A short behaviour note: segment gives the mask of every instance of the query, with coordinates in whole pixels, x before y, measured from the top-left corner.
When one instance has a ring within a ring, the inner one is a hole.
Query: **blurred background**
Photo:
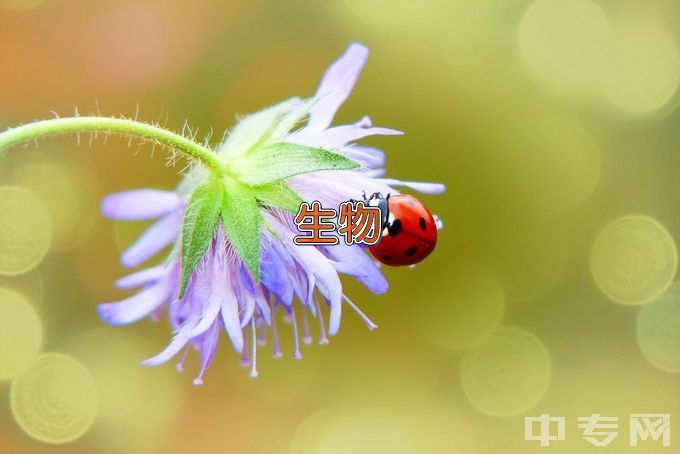
[[[107,326],[96,317],[95,304],[122,298],[112,282],[125,274],[117,257],[146,226],[107,221],[97,211],[103,194],[138,187],[174,188],[181,167],[164,167],[164,153],[117,138],[62,137],[10,150],[0,161],[0,453],[93,452],[381,453],[676,452],[657,439],[629,447],[629,414],[671,414],[672,426],[680,415],[680,284],[675,284],[680,227],[677,87],[680,79],[680,3],[670,0],[505,0],[181,1],[0,0],[0,128],[72,112],[135,116],[180,130],[186,121],[202,136],[212,130],[217,138],[241,115],[294,95],[311,96],[327,65],[353,40],[367,44],[372,54],[355,90],[335,121],[351,122],[368,113],[376,124],[406,131],[406,136],[365,141],[386,150],[388,176],[447,183],[446,194],[421,198],[446,223],[434,255],[414,269],[384,269],[391,285],[388,294],[376,296],[348,278],[345,291],[381,327],[372,333],[348,310],[339,335],[328,345],[305,345],[301,362],[291,358],[292,345],[284,343],[284,358],[270,359],[271,347],[261,348],[260,377],[252,380],[223,342],[201,388],[192,386],[199,360],[191,355],[182,374],[170,364],[146,369],[137,363],[164,348],[171,334],[165,319],[123,327]],[[565,441],[552,441],[548,449],[525,439],[524,417],[544,414],[566,417]],[[618,436],[607,447],[595,447],[585,440],[577,418],[597,413],[619,418]]]

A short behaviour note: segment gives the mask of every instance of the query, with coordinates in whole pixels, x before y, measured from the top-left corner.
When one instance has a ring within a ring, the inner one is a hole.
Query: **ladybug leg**
[[[362,190],[361,192],[362,194],[362,200],[361,201],[366,205],[368,204],[368,200],[366,196],[366,192]],[[351,204],[355,205],[361,200],[358,200],[353,198],[348,199],[348,200]]]

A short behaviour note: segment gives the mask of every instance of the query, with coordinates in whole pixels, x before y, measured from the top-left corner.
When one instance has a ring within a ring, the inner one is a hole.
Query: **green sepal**
[[[288,142],[278,142],[258,147],[242,158],[234,162],[235,171],[240,181],[252,186],[257,186],[275,182],[300,174],[328,170],[347,170],[359,168],[360,164],[353,160],[330,150]]]
[[[317,96],[300,103],[300,105],[292,110],[282,118],[279,124],[272,130],[271,137],[276,139],[281,137],[285,134],[290,132],[296,125],[300,123],[314,105],[320,100]]]
[[[300,102],[300,98],[291,98],[278,104],[252,114],[248,115],[241,119],[219,148],[218,153],[228,154],[232,156],[237,156],[244,155],[261,144],[272,138],[275,134],[279,134],[280,128],[279,126],[282,122],[288,116],[295,105]]]
[[[298,213],[300,205],[305,201],[283,181],[273,183],[252,187],[253,192],[257,200],[263,205],[271,207],[278,208],[291,213]]]
[[[255,195],[251,188],[227,176],[224,180],[224,192],[221,207],[221,214],[223,226],[229,240],[249,271],[256,284],[260,279],[259,259],[260,251],[260,235],[261,217]]]
[[[219,217],[223,191],[222,186],[218,181],[214,180],[195,188],[191,196],[183,219],[181,253],[181,270],[179,298],[183,297],[189,280],[203,256],[207,250],[214,235]]]

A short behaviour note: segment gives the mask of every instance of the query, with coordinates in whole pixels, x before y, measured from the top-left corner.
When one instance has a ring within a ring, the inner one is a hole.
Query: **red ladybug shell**
[[[402,266],[415,264],[423,260],[434,250],[437,240],[437,228],[434,218],[427,208],[417,199],[409,195],[394,195],[389,197],[388,204],[389,217],[387,226],[377,244],[369,246],[369,250],[378,261],[391,266]]]

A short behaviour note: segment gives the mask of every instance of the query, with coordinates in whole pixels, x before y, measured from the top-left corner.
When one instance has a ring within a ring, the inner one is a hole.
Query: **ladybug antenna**
[[[343,292],[342,297],[346,304],[348,304],[352,309],[364,322],[368,326],[369,330],[375,330],[378,326],[369,319],[344,293]]]

